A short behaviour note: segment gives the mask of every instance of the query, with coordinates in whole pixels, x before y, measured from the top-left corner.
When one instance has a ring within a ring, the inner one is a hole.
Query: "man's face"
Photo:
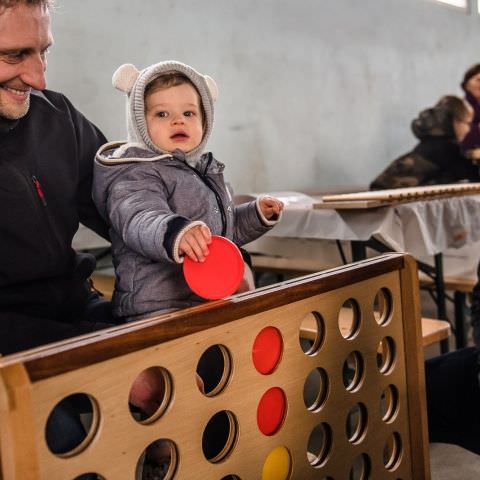
[[[47,7],[38,5],[30,6],[22,3],[4,10],[0,14],[0,116],[10,119],[19,119],[27,113],[29,108],[31,89],[42,90],[46,87],[44,72],[46,68],[46,53],[53,41],[50,26],[50,15]]]

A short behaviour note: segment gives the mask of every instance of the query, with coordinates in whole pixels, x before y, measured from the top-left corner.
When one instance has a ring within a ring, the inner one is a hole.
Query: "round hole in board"
[[[359,306],[356,300],[352,298],[345,300],[338,314],[338,324],[341,335],[346,339],[351,339],[355,337],[358,333],[360,328],[361,320],[361,311]]]
[[[354,460],[350,471],[349,480],[370,480],[371,464],[370,459],[368,455],[363,453],[357,456]]]
[[[129,409],[132,416],[137,422],[144,424],[150,424],[164,414],[170,403],[173,395],[173,384],[171,375],[165,368],[157,366],[152,366],[140,372],[133,382],[129,394]]]
[[[364,377],[364,363],[362,355],[357,351],[352,351],[348,356],[344,363],[343,368],[343,380],[346,390],[353,392],[357,390],[362,386]]]
[[[384,422],[389,423],[393,421],[396,417],[399,410],[399,396],[397,388],[393,385],[388,385],[384,390],[381,395],[380,400],[380,413],[381,417]]]
[[[196,380],[198,388],[208,397],[212,397],[221,393],[228,383],[232,370],[232,365],[230,353],[226,347],[222,345],[212,345],[203,353],[198,362],[196,372],[197,376]]]
[[[314,467],[319,468],[324,466],[328,460],[332,449],[332,432],[331,428],[327,423],[323,422],[315,427],[309,435],[307,446],[307,458],[310,464]]]
[[[328,397],[329,385],[328,375],[324,369],[320,368],[316,368],[310,372],[306,379],[304,384],[303,395],[304,402],[307,409],[314,412],[318,412],[324,405]]]
[[[223,410],[213,415],[208,422],[203,432],[202,439],[202,448],[205,458],[212,463],[217,463],[227,458],[234,448],[238,434],[238,424],[235,416],[231,411]]]
[[[358,403],[353,406],[350,410],[347,415],[346,424],[346,434],[348,439],[350,443],[356,444],[360,443],[363,439],[365,435],[367,427],[368,415],[367,410],[364,404]]]
[[[398,432],[393,432],[388,439],[384,447],[383,456],[383,460],[386,470],[392,471],[396,469],[400,464],[402,459],[403,453],[403,448],[401,438]]]
[[[377,323],[383,326],[389,323],[391,319],[392,309],[392,296],[390,291],[386,288],[381,288],[376,295],[374,299],[373,308],[374,317]]]
[[[161,438],[150,443],[142,453],[137,463],[135,478],[162,478],[162,480],[169,480],[173,479],[178,465],[178,453],[176,445],[172,440],[165,438]]]
[[[45,438],[48,449],[54,454],[62,458],[66,458],[74,456],[83,451],[90,443],[94,437],[97,431],[99,423],[99,410],[97,402],[92,396],[84,393],[74,393],[62,399],[54,406],[49,415],[45,427]]]
[[[380,342],[377,351],[377,365],[379,372],[385,375],[389,374],[393,369],[395,364],[396,356],[396,347],[395,342],[392,337],[384,337]]]
[[[325,323],[322,316],[317,312],[311,312],[304,317],[300,325],[299,340],[302,351],[307,355],[312,356],[318,353],[323,344],[325,333]]]

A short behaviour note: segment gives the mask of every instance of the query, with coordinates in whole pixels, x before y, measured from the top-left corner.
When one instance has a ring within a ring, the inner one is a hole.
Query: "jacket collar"
[[[6,134],[16,127],[19,122],[19,120],[13,120],[7,119],[3,117],[0,117],[0,135],[4,135]]]

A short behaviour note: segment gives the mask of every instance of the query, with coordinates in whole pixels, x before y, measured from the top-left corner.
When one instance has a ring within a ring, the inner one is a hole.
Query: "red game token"
[[[261,330],[255,339],[252,351],[252,359],[255,367],[258,372],[264,375],[270,374],[275,369],[279,362],[283,348],[283,342],[281,333],[276,327],[268,326]]]
[[[273,387],[266,391],[260,400],[257,409],[257,424],[261,432],[265,435],[270,436],[277,432],[283,421],[286,412],[287,404],[285,394],[281,388],[277,387]]]
[[[183,267],[183,271],[185,279],[191,290],[199,296],[211,300],[220,299],[228,296],[234,293],[238,288],[243,277],[244,271],[244,264],[242,256],[237,246],[228,239],[220,236],[212,236],[212,242],[208,247],[209,253],[205,258],[205,262],[196,262],[185,256]]]

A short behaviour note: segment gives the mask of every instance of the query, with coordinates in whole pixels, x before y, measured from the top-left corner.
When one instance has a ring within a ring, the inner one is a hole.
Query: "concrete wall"
[[[220,90],[214,133],[209,146],[217,158],[227,164],[226,176],[237,192],[292,190],[323,190],[331,186],[367,184],[390,160],[403,153],[415,143],[408,125],[418,111],[432,104],[442,93],[460,94],[459,82],[466,67],[480,61],[480,17],[428,0],[140,0],[58,0],[59,7],[52,20],[56,44],[50,53],[48,73],[49,88],[65,92],[78,108],[97,124],[111,140],[124,138],[124,97],[111,87],[111,74],[122,63],[134,63],[140,68],[165,59],[180,60],[215,78]]]

